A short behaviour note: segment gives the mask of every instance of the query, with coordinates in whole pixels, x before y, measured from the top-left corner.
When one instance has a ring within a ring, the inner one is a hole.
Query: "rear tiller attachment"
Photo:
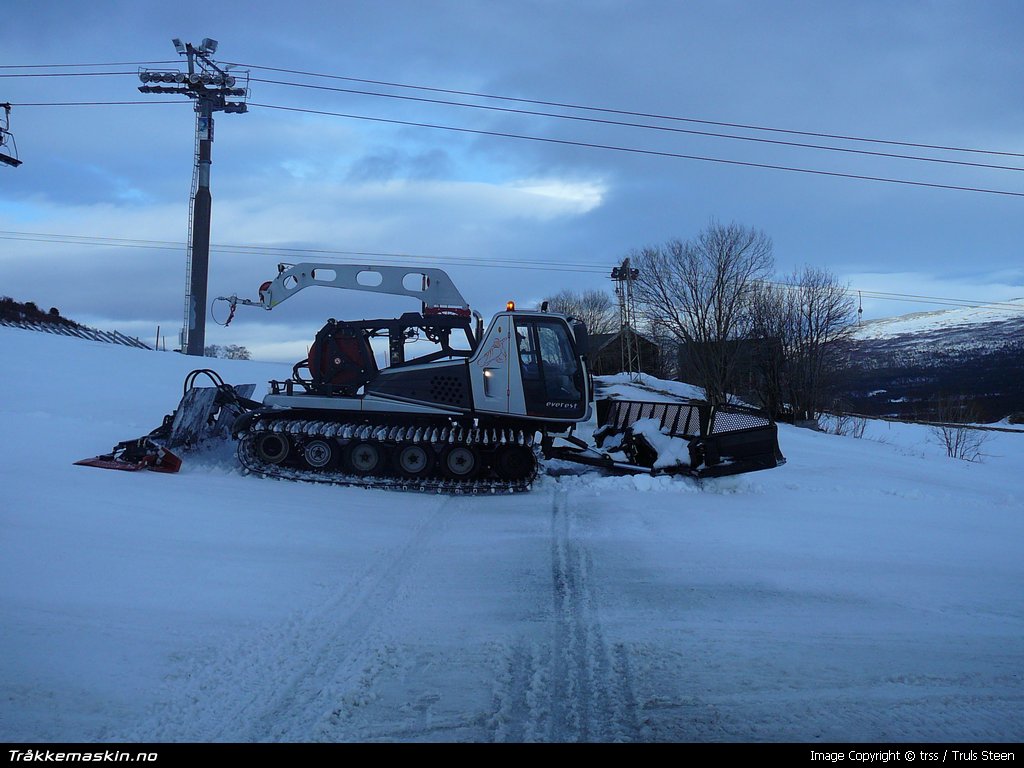
[[[262,405],[249,399],[255,388],[254,384],[231,386],[226,384],[216,372],[208,369],[197,369],[187,374],[183,387],[183,395],[176,410],[164,417],[162,424],[147,435],[140,438],[119,443],[108,453],[74,462],[78,465],[127,471],[149,470],[170,473],[178,472],[183,460],[170,449],[192,449],[210,441],[230,439],[230,426],[240,414]],[[205,374],[213,383],[212,387],[196,387],[196,379]]]
[[[125,441],[117,444],[110,453],[74,462],[78,465],[126,471],[135,471],[146,469],[157,472],[172,473],[178,472],[182,462],[179,457],[147,436],[135,440]]]

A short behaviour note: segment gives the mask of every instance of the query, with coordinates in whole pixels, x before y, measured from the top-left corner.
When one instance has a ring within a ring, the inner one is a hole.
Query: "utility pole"
[[[639,270],[631,267],[629,258],[625,258],[620,266],[612,269],[611,278],[616,284],[615,289],[620,311],[620,333],[622,340],[620,348],[623,371],[628,372],[632,382],[641,382],[641,365],[639,345],[634,335],[635,311],[632,287],[632,283],[639,277]]]
[[[10,131],[10,119],[11,107],[10,103],[2,103],[0,106],[3,110],[3,117],[0,121],[0,162],[13,167],[21,166],[22,162],[17,157],[16,147],[13,154],[7,154],[4,149],[10,139],[13,147],[13,136]]]
[[[172,41],[178,53],[187,56],[187,72],[140,70],[139,79],[143,84],[138,90],[144,93],[170,93],[186,95],[193,99],[196,118],[193,179],[190,204],[184,320],[181,336],[181,350],[189,355],[204,355],[212,196],[210,190],[210,172],[214,134],[213,112],[246,113],[247,106],[244,100],[248,91],[248,72],[229,72],[215,63],[210,57],[217,51],[218,42],[205,37],[197,48],[176,38]],[[150,85],[150,83],[169,83],[173,86]],[[241,100],[229,101],[229,96]]]

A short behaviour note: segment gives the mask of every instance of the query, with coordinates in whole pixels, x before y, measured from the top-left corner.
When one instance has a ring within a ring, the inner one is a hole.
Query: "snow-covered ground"
[[[0,327],[0,613],[0,736],[6,741],[160,741],[463,740],[1022,741],[1024,731],[1024,435],[993,433],[978,465],[945,458],[925,428],[877,423],[863,440],[780,427],[787,465],[775,470],[709,481],[571,474],[542,478],[531,493],[508,497],[450,497],[290,483],[242,476],[229,456],[188,457],[180,475],[111,472],[71,465],[155,426],[178,400],[182,380],[195,360]],[[237,383],[287,375],[288,366],[215,361],[225,379]]]

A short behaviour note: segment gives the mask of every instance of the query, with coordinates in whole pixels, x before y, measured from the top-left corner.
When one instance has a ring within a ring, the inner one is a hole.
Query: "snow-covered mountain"
[[[149,430],[176,404],[194,358],[0,327],[0,637],[0,731],[7,742],[240,741],[571,741],[1024,742],[1024,606],[1023,434],[994,433],[979,464],[948,459],[923,426],[871,423],[863,440],[780,426],[779,441],[789,463],[775,470],[714,480],[559,472],[540,477],[531,492],[512,496],[457,497],[293,483],[241,475],[231,451],[187,455],[181,474],[125,473],[71,465]],[[217,368],[232,384],[286,377],[290,366],[218,359]],[[628,396],[626,380],[608,384]],[[664,398],[677,389],[654,384]]]
[[[869,414],[927,417],[935,402],[942,397],[964,396],[978,404],[980,418],[993,421],[1024,410],[1024,298],[1001,305],[925,312],[868,322],[858,329],[848,351],[849,368],[845,373],[844,398],[849,408]]]
[[[917,337],[938,332],[976,333],[985,334],[993,328],[1002,329],[1006,322],[1019,329],[1024,327],[1024,298],[998,304],[974,307],[960,307],[942,310],[916,313],[865,322],[855,333],[857,340],[880,340],[909,335]]]

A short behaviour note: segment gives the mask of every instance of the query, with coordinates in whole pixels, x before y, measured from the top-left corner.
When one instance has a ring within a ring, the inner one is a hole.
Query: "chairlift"
[[[11,106],[9,103],[0,104],[3,109],[3,117],[0,123],[0,162],[15,168],[23,163],[17,157],[17,150],[13,138],[13,134],[9,131]],[[9,139],[10,141],[12,154],[7,154],[6,148]]]

